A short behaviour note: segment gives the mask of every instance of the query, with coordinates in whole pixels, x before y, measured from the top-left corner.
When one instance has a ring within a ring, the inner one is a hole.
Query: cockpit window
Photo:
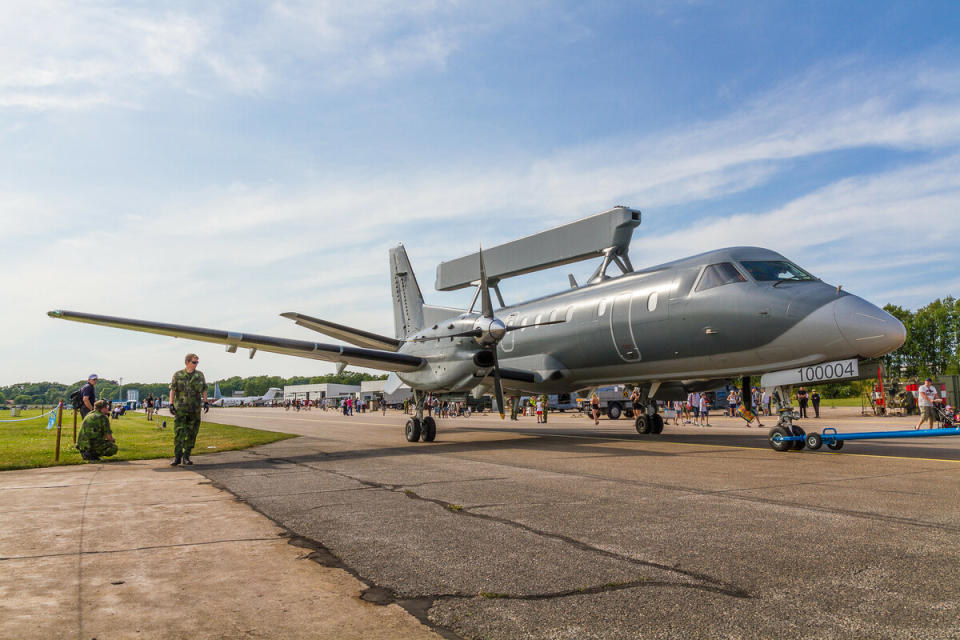
[[[706,267],[696,287],[696,291],[702,291],[723,285],[738,282],[745,282],[746,278],[736,269],[732,263],[718,263]]]
[[[802,269],[795,265],[786,261],[743,261],[741,264],[756,281],[782,281],[786,280],[795,281],[804,281],[815,280],[816,278]]]

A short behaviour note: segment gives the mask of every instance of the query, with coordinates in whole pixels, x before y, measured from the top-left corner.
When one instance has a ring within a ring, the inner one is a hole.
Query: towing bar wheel
[[[844,442],[843,440],[836,440],[827,443],[828,448],[832,450],[839,450],[843,448]]]
[[[806,444],[808,448],[812,450],[816,450],[820,449],[823,443],[820,435],[814,432],[807,435],[806,438]]]

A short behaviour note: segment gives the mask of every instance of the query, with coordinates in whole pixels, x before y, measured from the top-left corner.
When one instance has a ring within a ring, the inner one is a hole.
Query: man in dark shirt
[[[98,380],[97,374],[92,374],[88,377],[88,381],[81,389],[81,397],[82,403],[79,409],[81,419],[86,417],[89,412],[93,411],[96,398],[95,386]]]
[[[809,397],[807,391],[801,386],[797,393],[797,401],[798,399],[800,418],[807,418],[807,410]]]

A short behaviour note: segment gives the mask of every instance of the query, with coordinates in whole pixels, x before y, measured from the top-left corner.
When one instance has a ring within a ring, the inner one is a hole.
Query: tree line
[[[270,387],[282,388],[288,385],[334,383],[352,385],[359,385],[361,381],[386,379],[387,375],[374,375],[346,370],[339,374],[330,374],[318,376],[295,376],[288,378],[276,376],[255,376],[243,378],[236,376],[219,381],[221,394],[226,397],[232,396],[236,390],[247,396],[263,396]],[[53,405],[60,401],[67,402],[70,395],[86,383],[86,379],[68,384],[55,382],[19,383],[7,386],[0,386],[0,404],[11,402],[18,405]],[[149,383],[134,382],[123,384],[122,395],[118,380],[100,378],[96,386],[97,397],[112,400],[126,400],[126,391],[132,389],[138,390],[140,399],[144,399],[151,394],[155,397],[169,397],[169,382]],[[216,380],[208,383],[208,397],[213,397]]]
[[[906,342],[899,350],[884,357],[885,368],[890,377],[921,378],[931,376],[960,374],[960,301],[948,295],[914,311],[910,311],[899,306],[888,304],[883,308],[903,323],[907,330]]]

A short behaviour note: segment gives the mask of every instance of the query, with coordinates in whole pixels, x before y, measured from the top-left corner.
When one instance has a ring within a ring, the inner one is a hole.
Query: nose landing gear
[[[404,426],[404,433],[405,437],[408,442],[416,442],[421,440],[424,442],[433,442],[436,437],[437,428],[435,419],[430,416],[423,417],[426,398],[426,392],[414,390],[415,416],[407,420]]]

